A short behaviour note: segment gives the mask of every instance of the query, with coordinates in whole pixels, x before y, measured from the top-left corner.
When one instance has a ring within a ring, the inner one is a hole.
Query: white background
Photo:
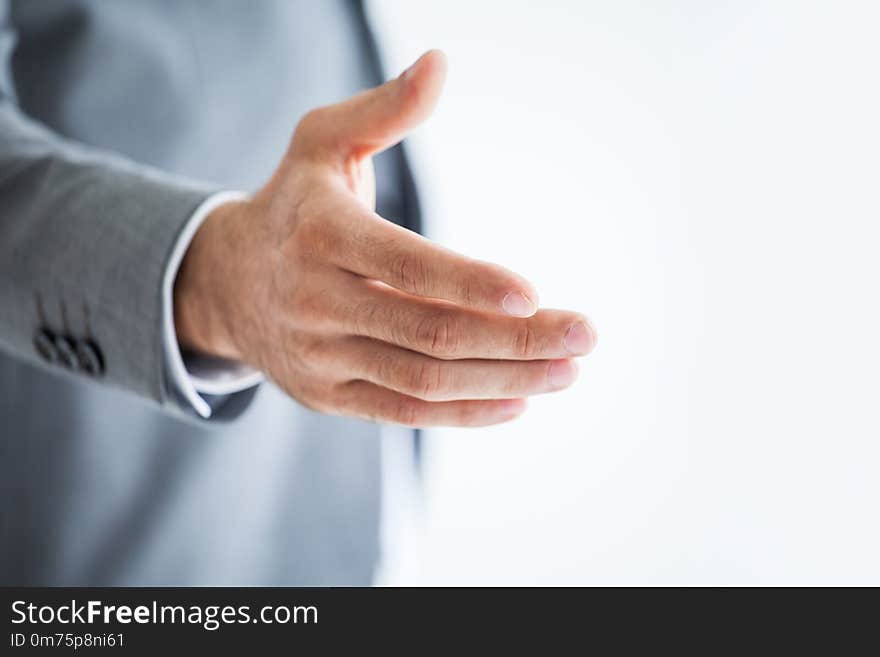
[[[880,584],[880,36],[880,2],[544,1],[437,0],[429,2],[380,1],[372,5],[393,74],[428,47],[443,47],[450,59],[449,82],[437,113],[413,138],[433,237],[465,253],[505,264],[536,282],[544,305],[582,310],[598,325],[601,344],[582,364],[581,380],[565,393],[533,399],[523,419],[492,429],[434,431],[429,438],[421,567],[400,581],[431,584]]]

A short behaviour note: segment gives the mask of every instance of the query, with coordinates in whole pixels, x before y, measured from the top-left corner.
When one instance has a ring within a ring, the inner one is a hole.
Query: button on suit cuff
[[[211,407],[201,395],[229,395],[246,390],[260,383],[263,377],[257,370],[243,364],[223,359],[190,353],[183,355],[176,336],[173,309],[173,289],[176,276],[186,251],[200,225],[214,209],[225,203],[248,199],[247,195],[240,192],[225,191],[211,195],[202,202],[183,227],[173,247],[163,278],[163,344],[169,383],[174,393],[192,407],[199,416],[208,419],[212,413]]]

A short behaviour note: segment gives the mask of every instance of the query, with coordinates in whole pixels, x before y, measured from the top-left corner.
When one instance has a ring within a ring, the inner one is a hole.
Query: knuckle
[[[423,416],[421,412],[418,403],[413,400],[402,398],[394,403],[391,415],[392,420],[399,424],[407,426],[417,426],[420,422]]]
[[[298,402],[307,409],[319,413],[329,413],[334,410],[331,405],[321,398],[304,395],[300,395]]]
[[[310,110],[302,117],[296,127],[295,134],[307,137],[317,131],[325,121],[327,111],[325,107],[318,107]]]
[[[452,319],[447,314],[437,313],[428,316],[418,321],[415,328],[414,341],[417,348],[439,356],[449,356],[455,354],[458,348],[458,336]]]
[[[376,382],[381,385],[393,385],[399,382],[401,377],[398,364],[397,359],[389,354],[377,354],[372,359],[372,367]]]
[[[529,321],[523,321],[519,326],[515,332],[513,338],[513,346],[514,354],[523,358],[530,358],[535,354],[537,347],[537,335],[534,327]]]
[[[297,207],[297,221],[295,227],[292,231],[290,242],[295,256],[300,260],[313,258],[317,256],[324,256],[337,240],[329,222],[324,220],[321,210],[313,207],[313,203],[308,200],[303,200]]]
[[[458,286],[459,290],[459,297],[467,306],[473,306],[478,297],[477,290],[477,279],[473,277],[467,276],[462,278]]]
[[[319,341],[310,339],[296,340],[291,339],[291,344],[296,346],[289,351],[295,351],[298,361],[309,365],[321,362],[324,358],[324,351]]]
[[[445,393],[446,385],[444,369],[441,363],[427,359],[411,369],[409,385],[411,393],[420,398],[429,401],[441,399]]]
[[[389,322],[386,318],[386,314],[380,306],[371,300],[367,300],[356,303],[351,310],[344,314],[343,325],[347,327],[350,332],[356,335],[369,335],[371,331],[372,327],[386,323],[391,323],[390,333],[393,339],[396,333],[393,322]]]
[[[325,390],[312,386],[307,386],[295,394],[293,392],[289,393],[296,398],[298,402],[310,410],[322,413],[331,413],[337,411],[336,407],[333,403],[334,395],[330,394]]]
[[[413,256],[408,253],[399,253],[392,256],[391,264],[393,276],[401,287],[405,289],[419,294],[425,291],[428,285],[428,271],[426,266],[422,260]]]
[[[540,388],[540,382],[541,372],[546,370],[546,368],[533,368],[531,363],[516,365],[509,375],[502,377],[499,393],[504,396],[513,396],[521,393],[524,389],[531,390]]]
[[[326,146],[328,135],[328,126],[332,124],[333,118],[330,106],[323,106],[308,111],[300,120],[295,128],[291,144],[293,152],[308,157],[318,156]]]
[[[320,340],[308,339],[300,342],[298,350],[299,352],[298,357],[303,366],[310,371],[320,368],[326,364],[328,354],[325,346]]]
[[[323,295],[310,293],[301,290],[292,294],[288,305],[291,321],[296,326],[310,326],[319,324],[327,318],[328,312],[326,301]]]

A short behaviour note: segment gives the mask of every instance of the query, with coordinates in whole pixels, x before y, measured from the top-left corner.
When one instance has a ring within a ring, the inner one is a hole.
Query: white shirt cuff
[[[173,312],[173,294],[174,282],[183,257],[197,230],[208,215],[219,206],[227,202],[243,200],[249,198],[245,193],[226,191],[213,194],[201,203],[184,226],[174,246],[163,277],[163,342],[166,365],[170,384],[178,395],[192,406],[201,417],[208,418],[212,415],[211,407],[202,395],[228,395],[248,389],[260,383],[264,378],[260,372],[246,365],[220,358],[200,355],[188,355],[185,362],[176,336]]]

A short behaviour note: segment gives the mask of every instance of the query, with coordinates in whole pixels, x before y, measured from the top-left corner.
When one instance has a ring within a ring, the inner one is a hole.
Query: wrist
[[[228,285],[229,271],[234,262],[236,246],[234,232],[230,230],[247,205],[248,201],[230,201],[215,208],[200,225],[186,251],[175,278],[173,294],[175,331],[180,345],[210,355],[236,360],[243,360],[241,350],[236,341],[232,321],[233,316],[227,309],[236,286]]]

